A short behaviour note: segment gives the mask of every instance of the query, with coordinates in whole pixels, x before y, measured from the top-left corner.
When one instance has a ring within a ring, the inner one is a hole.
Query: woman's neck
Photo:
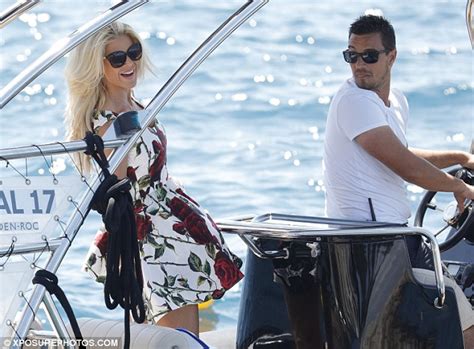
[[[132,110],[136,110],[138,105],[133,101],[132,97],[131,90],[117,90],[112,93],[109,91],[106,97],[106,101],[104,107],[105,110],[110,110],[116,113],[121,113]]]

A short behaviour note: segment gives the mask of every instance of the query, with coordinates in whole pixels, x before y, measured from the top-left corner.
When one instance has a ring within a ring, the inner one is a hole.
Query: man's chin
[[[373,85],[368,82],[364,80],[355,79],[356,86],[362,89],[371,90],[373,89]]]

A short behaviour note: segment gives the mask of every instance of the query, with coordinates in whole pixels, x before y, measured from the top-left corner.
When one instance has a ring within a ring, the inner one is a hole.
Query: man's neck
[[[385,105],[385,106],[390,107],[390,103],[389,98],[390,90],[386,91],[379,91],[375,90],[374,92],[378,95]]]

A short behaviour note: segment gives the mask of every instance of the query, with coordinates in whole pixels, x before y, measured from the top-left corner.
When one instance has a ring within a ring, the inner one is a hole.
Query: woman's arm
[[[128,162],[127,160],[128,156],[126,156],[122,162],[120,164],[114,173],[119,179],[124,178],[126,177],[127,173]],[[97,134],[102,137],[110,126],[112,124],[113,120],[109,120],[111,121],[108,121],[97,129]],[[107,157],[111,157],[110,156],[113,151],[112,149],[105,149],[104,151]]]

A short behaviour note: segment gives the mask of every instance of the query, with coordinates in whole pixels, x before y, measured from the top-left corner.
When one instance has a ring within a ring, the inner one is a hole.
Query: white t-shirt
[[[410,207],[403,179],[379,161],[367,153],[355,140],[357,136],[369,130],[382,126],[388,125],[403,144],[407,146],[405,135],[408,113],[408,103],[402,92],[393,88],[389,94],[390,107],[387,107],[375,92],[358,88],[353,79],[348,79],[335,95],[330,106],[325,133],[325,141],[323,167],[326,192],[326,213],[327,217],[370,221],[372,218],[368,199],[371,199],[376,221],[406,224],[410,214]]]

